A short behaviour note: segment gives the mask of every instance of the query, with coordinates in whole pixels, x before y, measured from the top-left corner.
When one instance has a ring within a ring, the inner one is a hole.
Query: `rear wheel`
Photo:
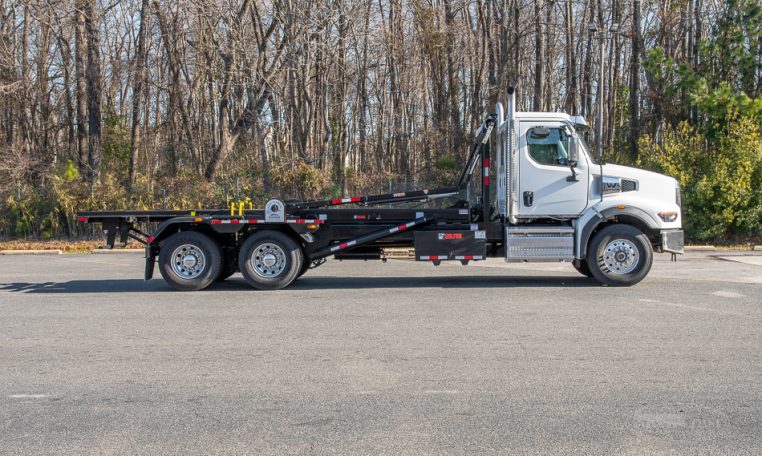
[[[206,288],[219,277],[221,266],[221,251],[216,242],[202,233],[191,231],[177,233],[168,238],[162,245],[159,257],[159,266],[160,272],[165,281],[174,288],[181,291],[194,291]]]
[[[216,280],[216,281],[221,282],[232,276],[236,272],[235,268],[231,268],[226,266],[225,268],[221,268],[220,273]]]
[[[588,264],[592,276],[601,283],[614,286],[629,286],[639,283],[648,273],[652,265],[653,257],[653,251],[650,241],[646,235],[636,228],[628,225],[609,225],[601,230],[593,237],[588,250],[589,259]]]
[[[237,270],[237,262],[235,258],[232,258],[229,253],[222,253],[222,265],[219,275],[215,281],[221,282],[225,280],[234,274]]]
[[[300,272],[297,276],[297,278],[299,278],[305,274],[309,269],[313,269],[318,267],[324,264],[327,261],[324,259],[322,259],[310,261],[305,259],[302,268]]]
[[[304,263],[303,253],[299,245],[287,235],[277,231],[262,231],[254,234],[244,242],[239,255],[239,268],[242,274],[249,284],[258,289],[267,290],[281,289],[287,286],[299,276]]]

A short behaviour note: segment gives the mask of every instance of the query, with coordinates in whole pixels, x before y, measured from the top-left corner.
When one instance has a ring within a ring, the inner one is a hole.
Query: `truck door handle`
[[[525,191],[524,193],[523,191],[523,196],[524,206],[529,207],[533,206],[533,192],[531,191]]]

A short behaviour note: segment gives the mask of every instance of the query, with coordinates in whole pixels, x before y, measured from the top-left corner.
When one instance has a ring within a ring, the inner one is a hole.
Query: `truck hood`
[[[662,182],[665,184],[671,184],[674,189],[675,179],[666,175],[654,172],[636,168],[612,164],[605,164],[603,167],[603,175],[606,176],[618,177],[632,179],[637,181]]]
[[[678,185],[676,180],[670,176],[635,168],[611,164],[607,164],[602,166],[603,176],[619,178],[636,182],[636,189],[632,191],[625,191],[604,197],[613,200],[620,201],[625,204],[635,204],[645,207],[651,207],[654,213],[669,210],[681,211],[678,204]]]

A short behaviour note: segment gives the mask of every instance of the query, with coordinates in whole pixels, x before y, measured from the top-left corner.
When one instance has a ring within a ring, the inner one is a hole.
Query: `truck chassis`
[[[439,265],[443,261],[460,261],[463,265],[491,257],[503,257],[508,261],[570,261],[580,273],[611,285],[631,285],[640,281],[650,271],[653,249],[674,252],[682,251],[682,230],[660,231],[643,223],[635,207],[597,211],[581,227],[578,219],[563,217],[517,220],[509,208],[516,203],[515,191],[505,190],[512,185],[504,175],[515,170],[515,164],[502,145],[513,148],[513,123],[503,120],[502,105],[497,113],[488,116],[478,130],[467,162],[456,185],[451,187],[311,201],[269,200],[264,209],[245,209],[242,204],[236,208],[175,211],[121,211],[77,212],[78,222],[101,224],[106,237],[106,248],[114,248],[118,236],[122,245],[133,239],[145,245],[145,280],[152,279],[157,262],[164,280],[178,290],[201,290],[239,271],[253,287],[260,289],[279,289],[287,286],[311,268],[319,267],[329,256],[342,260],[385,260],[385,248],[414,248],[415,259]],[[479,177],[476,201],[463,197],[478,170]],[[498,165],[492,170],[490,142],[498,143]],[[434,200],[449,201],[444,207],[418,207]],[[159,225],[151,234],[141,231],[140,226],[151,223]],[[490,172],[500,181],[496,192],[491,191]],[[588,249],[596,253],[595,264],[587,263]],[[417,203],[415,208],[393,207],[402,203]],[[579,180],[573,166],[571,180]],[[516,101],[511,98],[510,111]]]

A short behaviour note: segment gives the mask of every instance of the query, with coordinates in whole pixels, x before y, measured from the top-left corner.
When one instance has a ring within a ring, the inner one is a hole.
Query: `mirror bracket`
[[[570,169],[572,174],[569,176],[567,176],[567,182],[578,182],[580,179],[575,169],[576,162],[570,162],[569,165],[570,165]]]

